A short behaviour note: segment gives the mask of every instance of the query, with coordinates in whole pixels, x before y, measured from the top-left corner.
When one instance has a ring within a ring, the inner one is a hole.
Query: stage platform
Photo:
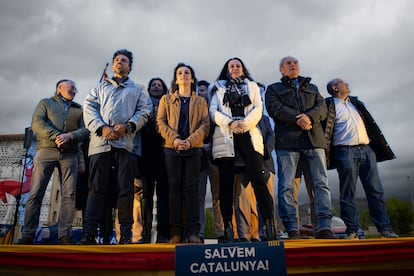
[[[61,276],[76,275],[175,275],[175,245],[165,244],[159,244],[141,245],[135,244],[133,245],[64,246],[52,245],[0,245],[0,275],[57,275]],[[288,275],[392,275],[414,275],[414,238],[400,238],[394,239],[340,240],[283,240],[287,271]]]

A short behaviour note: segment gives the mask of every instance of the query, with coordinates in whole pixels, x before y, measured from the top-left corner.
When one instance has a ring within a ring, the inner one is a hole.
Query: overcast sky
[[[113,51],[125,47],[134,53],[133,70],[130,75],[133,80],[146,86],[151,77],[161,77],[169,85],[172,79],[173,69],[178,62],[186,62],[195,69],[197,78],[214,82],[227,58],[236,56],[241,58],[255,79],[267,85],[280,79],[278,63],[283,56],[292,55],[300,59],[301,75],[311,77],[323,96],[327,97],[326,83],[337,76],[348,82],[353,95],[357,95],[366,105],[376,120],[398,158],[378,164],[387,196],[395,195],[403,199],[409,199],[414,192],[414,135],[412,111],[414,107],[413,87],[414,83],[413,65],[414,33],[413,1],[409,0],[302,0],[291,1],[273,0],[205,0],[154,1],[148,0],[133,1],[81,0],[0,0],[0,134],[23,133],[25,127],[29,126],[34,108],[40,99],[53,95],[56,82],[63,78],[74,79],[80,91],[74,100],[82,104],[87,92],[97,84],[106,62],[111,62]],[[333,197],[338,198],[338,183],[336,171],[330,171],[330,183]]]

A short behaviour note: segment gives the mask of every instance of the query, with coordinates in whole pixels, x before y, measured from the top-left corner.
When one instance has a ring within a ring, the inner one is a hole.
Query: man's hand
[[[107,140],[115,140],[119,139],[119,135],[115,132],[113,128],[108,126],[103,126],[102,129],[102,137],[103,137]]]
[[[114,132],[118,135],[118,139],[119,138],[124,137],[127,131],[127,129],[125,125],[123,124],[119,124],[114,127]]]
[[[55,140],[55,142],[58,147],[59,148],[63,148],[66,143],[68,143],[71,139],[71,135],[68,133],[65,133],[58,135]]]
[[[308,115],[302,113],[296,116],[297,119],[296,124],[302,128],[302,129],[307,131],[312,129],[312,123]]]

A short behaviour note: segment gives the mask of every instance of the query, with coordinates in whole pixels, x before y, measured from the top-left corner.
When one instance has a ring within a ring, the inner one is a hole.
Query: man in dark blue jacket
[[[278,168],[278,203],[279,215],[288,233],[290,239],[300,239],[296,209],[293,195],[294,185],[294,180],[300,158],[304,158],[309,174],[315,195],[315,211],[319,230],[315,234],[316,238],[325,239],[336,238],[330,229],[332,215],[331,204],[331,196],[328,184],[325,155],[326,143],[321,121],[325,119],[327,111],[325,102],[316,85],[309,83],[311,79],[299,76],[300,67],[296,58],[288,56],[282,59],[280,63],[280,71],[283,76],[281,80],[268,86],[266,93],[266,107],[269,115],[273,118],[275,125],[276,149]]]
[[[326,122],[325,134],[328,145],[328,168],[332,169],[336,167],[338,172],[340,183],[340,198],[341,216],[347,227],[348,239],[358,239],[357,232],[360,227],[358,213],[355,198],[357,181],[359,177],[365,191],[371,218],[383,238],[399,238],[394,232],[387,214],[383,188],[380,179],[377,166],[377,162],[396,158],[375,121],[362,102],[355,97],[349,96],[350,92],[348,85],[341,79],[337,78],[327,83],[327,90],[332,97],[327,98],[328,116]]]

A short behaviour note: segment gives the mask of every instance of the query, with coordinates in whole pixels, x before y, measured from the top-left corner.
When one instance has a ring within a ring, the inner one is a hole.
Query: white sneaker
[[[395,232],[391,231],[384,231],[380,233],[382,238],[399,238],[399,234],[398,236]]]

